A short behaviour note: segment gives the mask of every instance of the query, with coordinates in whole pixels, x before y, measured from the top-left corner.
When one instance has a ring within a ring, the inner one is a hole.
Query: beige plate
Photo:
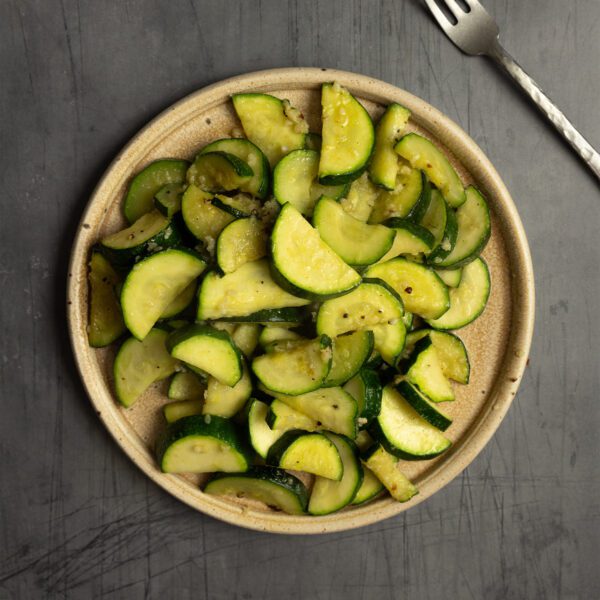
[[[521,221],[507,189],[483,152],[460,127],[422,100],[385,82],[350,73],[323,69],[289,68],[247,74],[218,83],[188,96],[158,116],[129,143],[111,165],[94,192],[81,221],[72,252],[68,285],[68,315],[71,339],[81,377],[100,418],[129,457],[157,484],[194,508],[212,516],[243,527],[274,532],[302,534],[338,531],[367,525],[395,515],[423,501],[458,475],[474,458],[496,430],[513,399],[526,364],[533,329],[534,313],[534,285],[530,255]],[[162,425],[160,406],[165,400],[165,382],[155,385],[130,409],[120,408],[113,395],[111,367],[115,349],[95,350],[88,346],[86,334],[88,288],[86,278],[89,249],[100,237],[124,225],[119,206],[129,178],[150,162],[161,157],[193,157],[196,151],[211,140],[230,136],[237,122],[228,96],[238,92],[267,92],[292,101],[304,113],[313,130],[320,131],[320,83],[337,80],[359,98],[375,119],[381,114],[384,106],[394,100],[413,111],[409,128],[429,137],[446,151],[466,183],[473,183],[485,194],[491,207],[493,234],[483,254],[492,272],[492,292],[485,313],[472,325],[459,332],[470,352],[472,377],[469,386],[456,386],[457,401],[443,406],[455,421],[446,433],[454,443],[450,450],[436,460],[402,463],[402,469],[418,486],[420,493],[408,503],[398,504],[387,497],[325,517],[300,517],[287,515],[249,501],[203,495],[194,479],[159,472],[150,447]]]

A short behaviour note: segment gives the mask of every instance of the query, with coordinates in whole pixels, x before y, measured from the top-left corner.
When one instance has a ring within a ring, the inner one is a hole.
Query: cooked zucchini
[[[370,180],[367,173],[365,172],[351,184],[346,197],[339,200],[340,204],[349,215],[362,222],[367,222],[380,191]]]
[[[286,469],[301,471],[337,481],[342,479],[344,468],[340,455],[335,444],[322,433],[314,432],[310,433],[299,430],[292,430],[283,434],[270,448],[266,459],[267,463]]]
[[[302,481],[284,470],[275,467],[263,466],[253,466],[243,473],[237,473],[229,475],[220,473],[214,474],[204,488],[204,493],[215,495],[230,496],[237,498],[248,498],[259,501],[271,508],[293,515],[303,514],[306,510],[308,499],[308,492]]]
[[[189,185],[186,190],[182,198],[182,203],[181,212],[183,220],[187,228],[197,239],[205,242],[214,244],[214,241],[219,234],[234,218],[232,215],[218,208],[212,204],[213,196],[194,185]]]
[[[170,424],[180,419],[189,416],[202,414],[202,400],[181,400],[177,401],[171,402],[163,406],[163,412],[166,422]]]
[[[436,266],[443,263],[448,255],[452,253],[457,241],[458,231],[457,217],[455,211],[443,201],[445,208],[445,218],[441,219],[445,222],[445,224],[442,236],[439,242],[427,257],[427,262]]]
[[[375,135],[375,146],[369,168],[369,174],[372,181],[376,184],[392,191],[396,186],[396,179],[400,165],[397,153],[394,151],[394,147],[399,140],[405,128],[410,116],[410,110],[394,102],[387,107],[376,128]]]
[[[422,418],[401,395],[394,387],[388,385],[383,389],[380,413],[371,425],[369,432],[389,452],[395,456],[409,460],[417,460],[435,457],[445,451],[452,443],[440,431]],[[367,466],[373,470],[372,466],[367,461]]]
[[[370,356],[373,350],[374,344],[374,336],[372,331],[368,330],[360,330],[339,336],[333,339],[333,344],[332,365],[329,373],[323,384],[324,387],[338,386],[343,384],[355,376]]]
[[[160,319],[169,319],[178,315],[188,308],[192,302],[194,300],[197,288],[197,282],[194,280],[167,306],[161,314]]]
[[[384,489],[383,485],[370,469],[363,465],[363,481],[352,502],[353,505],[359,505],[364,504],[378,496]]]
[[[252,371],[265,387],[274,392],[295,395],[306,393],[319,388],[323,383],[331,368],[332,356],[331,339],[323,334],[315,340],[287,341],[274,342],[269,348],[269,352],[254,359],[252,363]]]
[[[152,255],[136,264],[129,273],[123,285],[121,293],[121,303],[125,323],[132,334],[139,339],[143,339],[173,301],[204,271],[206,264],[202,258],[195,252],[183,249],[169,249]]]
[[[308,416],[316,421],[318,426],[336,433],[342,434],[353,439],[356,435],[357,404],[352,396],[339,387],[321,388],[305,394],[293,396],[277,395],[277,398],[292,408]]]
[[[181,199],[186,186],[182,183],[169,183],[162,187],[154,196],[154,205],[157,210],[166,217],[170,219],[181,210]]]
[[[197,316],[198,320],[225,318],[230,321],[234,317],[242,317],[249,316],[259,311],[280,309],[286,307],[298,307],[309,304],[309,300],[297,297],[281,289],[272,279],[267,259],[245,263],[233,272],[222,277],[215,272],[211,272],[206,275],[201,283]],[[268,321],[270,319],[261,317],[254,322]]]
[[[116,397],[126,407],[130,407],[152,383],[166,378],[175,372],[178,363],[169,353],[165,345],[168,333],[160,329],[153,329],[145,336],[144,340],[140,341],[132,337],[127,339],[121,346],[115,358],[113,369]]]
[[[458,268],[448,269],[436,269],[437,274],[448,287],[457,287],[460,283],[462,275],[462,268]]]
[[[465,192],[461,180],[445,155],[429,140],[415,133],[409,133],[402,138],[395,147],[396,152],[405,159],[410,162],[412,167],[421,169],[442,193],[447,203],[455,208],[461,205],[465,200]]]
[[[219,471],[228,472],[242,472],[248,470],[250,463],[249,454],[234,426],[229,420],[213,415],[192,415],[177,420],[169,425],[166,431],[157,442],[157,458],[162,471],[166,473],[202,473]]]
[[[332,249],[348,264],[356,266],[370,265],[376,262],[391,249],[395,235],[394,231],[381,225],[371,225],[361,222],[345,212],[339,203],[330,198],[323,196],[317,203],[314,210],[313,223],[323,241]]]
[[[363,368],[350,380],[342,388],[351,395],[357,402],[359,421],[361,428],[366,426],[379,414],[381,405],[382,389],[381,383],[378,375],[376,371],[368,368]]]
[[[253,448],[259,456],[265,459],[271,446],[281,437],[286,429],[272,429],[268,424],[266,419],[269,412],[269,405],[256,399],[251,398],[247,413],[247,417],[248,437]]]
[[[303,339],[301,335],[285,327],[271,326],[273,327],[265,327],[260,334],[259,343],[263,349],[275,341],[286,340],[298,340]]]
[[[390,249],[378,262],[385,262],[401,255],[417,256],[421,254],[428,254],[435,243],[432,234],[425,228],[406,219],[395,218],[391,218],[383,224],[396,232],[393,243]]]
[[[395,187],[392,191],[381,191],[378,195],[369,218],[369,223],[380,223],[392,217],[408,217],[418,204],[423,193],[423,178],[421,172],[406,165],[400,165]]]
[[[134,177],[130,184],[123,203],[124,215],[131,225],[143,215],[154,208],[154,196],[165,185],[170,183],[183,184],[189,164],[186,160],[166,159],[153,162]]]
[[[208,378],[204,405],[202,410],[203,414],[212,414],[227,418],[232,417],[242,409],[252,393],[252,383],[249,371],[245,364],[242,366],[242,377],[232,386],[223,383],[213,376]]]
[[[429,336],[427,336],[417,342],[410,357],[406,360],[400,363],[399,368],[404,373],[407,380],[415,385],[429,398],[435,402],[454,401],[454,393],[451,386],[444,375],[437,351]]]
[[[223,191],[239,190],[244,186],[248,185],[254,175],[252,168],[245,162],[233,154],[222,151],[213,151],[199,154],[187,172],[187,181],[205,191],[213,193]]]
[[[397,390],[419,415],[432,425],[440,430],[444,431],[452,424],[452,419],[443,413],[430,399],[411,383],[407,381],[401,381],[397,386]]]
[[[374,146],[374,128],[370,115],[352,94],[337,83],[327,83],[322,85],[321,103],[322,107],[322,146],[319,167],[319,180],[324,185],[336,185],[348,183],[359,177],[366,168]]]
[[[248,139],[234,138],[229,139],[221,139],[210,143],[201,150],[200,154],[217,151],[221,151],[235,156],[247,164],[253,170],[253,175],[251,179],[240,185],[240,190],[263,200],[267,195],[269,188],[270,171],[267,159],[261,150]]]
[[[177,330],[171,333],[167,340],[167,348],[173,357],[182,361],[211,375],[224,385],[235,386],[242,377],[243,371],[243,363],[241,353],[232,340],[230,334],[225,331],[219,330],[209,326],[194,324]]]
[[[282,206],[288,202],[304,215],[309,217],[312,215],[315,204],[321,196],[327,196],[336,200],[344,196],[348,188],[347,185],[329,186],[321,185],[318,180],[319,153],[315,151],[306,149],[299,149],[291,152],[276,165],[273,175],[273,195]]]
[[[188,371],[176,373],[171,380],[167,394],[170,399],[179,401],[190,400],[199,401],[204,398],[205,386],[196,374]]]
[[[88,326],[87,331],[89,344],[93,347],[104,347],[118,339],[126,330],[119,301],[116,292],[116,288],[121,282],[121,278],[102,254],[98,252],[92,252],[89,265],[90,269],[89,274],[90,294]]]
[[[420,219],[419,224],[427,229],[433,237],[433,243],[430,250],[436,250],[441,244],[445,234],[448,215],[452,210],[444,200],[439,190],[435,189],[431,191],[429,206]]]
[[[351,503],[361,485],[363,478],[363,471],[356,446],[353,441],[346,437],[333,434],[329,432],[323,433],[336,446],[343,465],[343,474],[341,479],[337,481],[319,476],[316,477],[311,493],[308,508],[308,512],[313,515],[326,515],[341,509]]]
[[[455,244],[450,252],[444,256],[431,257],[433,264],[438,268],[454,268],[463,266],[476,258],[485,246],[491,234],[491,226],[489,209],[485,200],[478,190],[470,185],[466,190],[466,200],[456,211],[457,227],[457,235]]]
[[[143,215],[129,227],[102,239],[100,243],[100,249],[112,264],[122,267],[129,267],[141,259],[154,253],[171,247],[175,247],[181,244],[181,235],[172,221],[163,215],[157,210],[153,210]]]
[[[267,94],[251,93],[237,94],[232,96],[233,104],[246,135],[266,156],[272,168],[287,154],[293,150],[304,147],[308,126],[304,120],[303,116],[286,101]]]
[[[446,330],[464,327],[478,318],[485,308],[490,292],[490,277],[487,265],[481,258],[477,258],[463,268],[462,278],[458,287],[449,290],[450,309],[437,319],[427,319],[427,323],[435,329]]]
[[[225,227],[218,236],[216,246],[217,263],[224,273],[231,273],[247,262],[251,262],[266,256],[267,250],[267,241],[265,228],[261,221],[254,217],[237,219]]]
[[[369,267],[364,276],[379,278],[392,287],[401,298],[407,311],[426,318],[437,318],[444,314],[448,309],[450,305],[448,288],[432,269],[412,261],[402,258],[397,258]]]
[[[343,261],[329,246],[322,241],[317,230],[313,228],[291,204],[286,204],[282,209],[275,223],[271,237],[271,249],[273,272],[277,282],[295,295],[312,299],[322,299],[343,294],[360,284],[361,276]]]
[[[364,463],[384,485],[394,499],[400,502],[405,502],[409,500],[418,493],[418,490],[398,468],[398,458],[388,453],[382,446],[376,444],[366,451],[361,458]]]
[[[316,420],[293,408],[281,400],[274,398],[270,405],[266,417],[266,422],[271,429],[282,432],[293,429],[300,429],[306,431],[316,431],[322,427]]]
[[[234,342],[246,357],[252,356],[258,344],[261,326],[256,323],[240,323],[235,328],[235,329],[231,335]]]

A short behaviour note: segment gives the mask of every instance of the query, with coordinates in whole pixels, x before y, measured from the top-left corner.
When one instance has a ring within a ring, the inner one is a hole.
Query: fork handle
[[[591,145],[577,130],[574,126],[542,90],[538,85],[520,66],[501,45],[498,40],[489,54],[521,87],[529,96],[550,121],[558,131],[579,155],[600,180],[600,155]]]

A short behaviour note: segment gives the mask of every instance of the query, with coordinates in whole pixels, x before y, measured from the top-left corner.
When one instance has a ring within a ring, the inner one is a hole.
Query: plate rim
[[[535,314],[535,293],[533,269],[527,238],[519,214],[507,188],[489,159],[472,138],[456,123],[424,100],[396,86],[365,75],[335,69],[312,67],[290,67],[250,72],[224,79],[189,94],[162,111],[130,139],[109,165],[91,194],[81,217],[72,247],[67,278],[67,316],[69,335],[78,371],[87,394],[99,417],[122,450],[153,481],[169,493],[198,511],[231,524],[259,531],[292,534],[314,534],[344,531],[372,524],[396,515],[422,502],[445,486],[468,466],[487,444],[499,426],[514,399],[525,369],[532,340]],[[380,104],[394,99],[411,110],[413,119],[435,135],[456,155],[472,177],[501,200],[502,211],[507,215],[504,225],[512,229],[510,252],[512,256],[511,273],[514,286],[520,289],[519,303],[513,301],[511,326],[516,319],[518,326],[511,327],[511,334],[501,365],[501,371],[510,371],[511,377],[496,378],[482,413],[451,450],[442,468],[426,474],[420,486],[420,493],[407,503],[401,504],[385,498],[366,505],[324,517],[297,516],[259,511],[208,495],[192,493],[190,484],[178,476],[161,473],[148,458],[149,450],[140,448],[140,441],[132,428],[125,425],[116,405],[107,411],[105,403],[99,400],[94,393],[94,383],[86,374],[84,354],[92,350],[79,333],[82,320],[87,323],[87,313],[83,315],[76,300],[87,281],[73,275],[81,270],[81,260],[86,261],[90,245],[86,222],[95,207],[95,202],[129,152],[151,142],[159,125],[170,122],[172,128],[182,119],[176,117],[188,104],[188,109],[202,97],[229,95],[233,92],[267,90],[275,86],[300,89],[311,87],[317,89],[322,83],[334,79],[359,95]]]

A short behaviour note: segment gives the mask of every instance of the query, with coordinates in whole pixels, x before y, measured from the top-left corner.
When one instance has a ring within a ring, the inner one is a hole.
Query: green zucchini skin
[[[181,210],[181,199],[186,185],[179,183],[170,183],[162,187],[154,196],[154,202],[155,208],[165,216],[170,219]]]
[[[309,496],[307,488],[300,479],[280,468],[271,466],[252,466],[246,472],[233,474],[223,473],[215,473],[206,484],[203,491],[208,494],[223,495],[225,488],[232,495],[247,497],[265,502],[267,505],[290,514],[302,514],[306,512]],[[287,501],[283,501],[272,493],[276,488],[281,496],[287,497]],[[240,482],[244,483],[242,492],[241,487]],[[252,487],[256,488],[253,493]]]
[[[223,151],[233,155],[248,164],[255,174],[249,182],[241,186],[241,191],[247,192],[260,199],[265,199],[269,191],[270,179],[270,169],[268,161],[263,152],[253,143],[250,140],[241,138],[223,138],[210,143],[201,150],[200,154],[216,151]]]
[[[249,182],[254,175],[252,168],[244,161],[233,154],[222,151],[214,151],[199,154],[187,172],[187,179],[190,184],[196,185],[201,189],[210,193],[238,190]]]
[[[445,203],[446,211],[446,220],[445,227],[442,239],[439,245],[438,244],[428,256],[427,261],[428,263],[436,266],[442,263],[447,256],[451,254],[457,242],[458,230],[458,224],[455,211]]]
[[[374,335],[372,331],[368,330],[360,331],[361,330],[341,335],[333,339],[333,350],[332,367],[326,379],[322,387],[341,386],[356,375],[371,355],[374,347]]]
[[[359,414],[359,419],[366,421],[361,425],[361,429],[365,429],[376,418],[379,413],[381,408],[382,388],[381,382],[377,371],[369,368],[363,368],[342,388],[347,392],[354,397],[357,402]]]
[[[432,425],[444,432],[452,424],[452,419],[439,410],[434,404],[411,383],[407,381],[401,381],[396,387],[397,390],[419,415]]]
[[[168,451],[173,445],[181,440],[198,436],[215,439],[228,447],[239,458],[239,471],[247,470],[251,462],[251,454],[233,423],[228,419],[212,415],[191,415],[172,422],[157,442],[156,447],[157,460],[163,471],[165,471],[165,457]]]
[[[270,309],[265,309],[243,316],[229,316],[213,320],[218,321],[223,321],[235,323],[267,323],[300,324],[304,322],[309,318],[309,314],[306,308],[302,307],[286,307],[288,308]]]
[[[407,216],[408,219],[415,223],[420,223],[428,209],[431,199],[431,193],[432,191],[431,184],[425,173],[421,171],[422,185],[422,189],[420,197]]]
[[[165,185],[171,183],[183,183],[189,166],[188,161],[175,159],[164,159],[151,163],[134,177],[130,184],[123,203],[124,215],[131,225],[144,214],[151,211],[154,206],[154,195]]]

